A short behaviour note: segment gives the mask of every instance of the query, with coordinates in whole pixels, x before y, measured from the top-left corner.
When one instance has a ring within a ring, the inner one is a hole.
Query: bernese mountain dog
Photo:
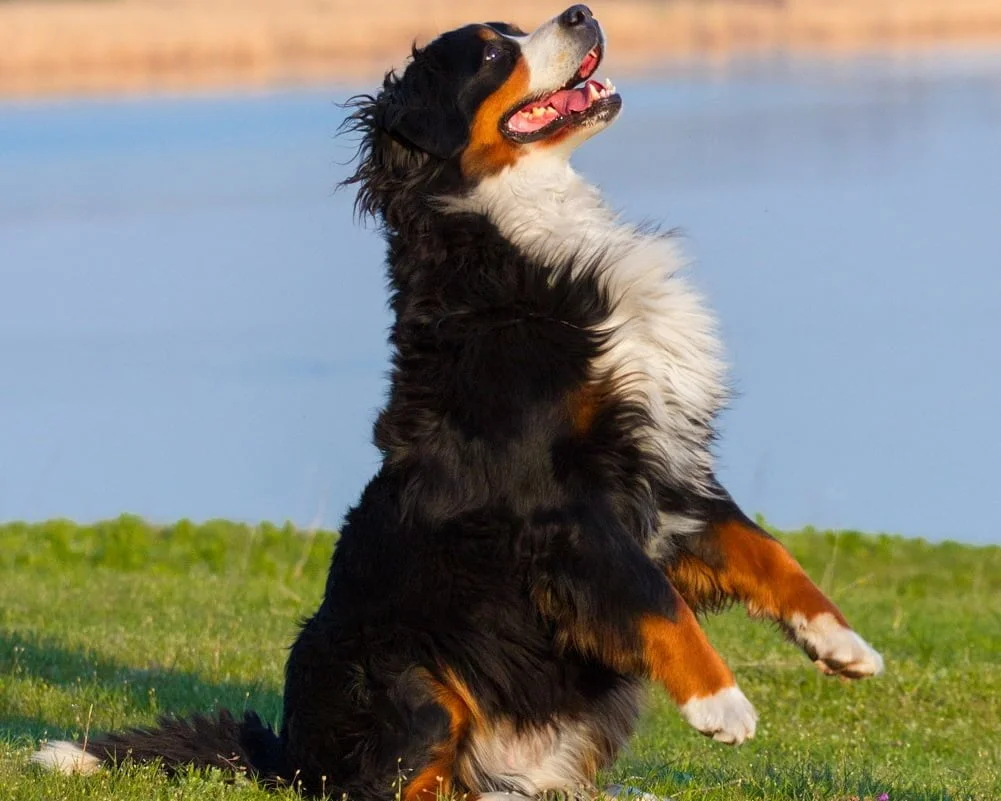
[[[263,782],[357,800],[432,801],[439,794],[533,797],[550,790],[588,792],[634,731],[645,681],[660,683],[690,726],[720,742],[738,744],[755,734],[756,713],[698,623],[696,613],[740,601],[752,615],[775,621],[824,673],[856,679],[880,673],[883,662],[780,544],[743,514],[713,474],[714,421],[728,396],[714,320],[683,276],[670,237],[623,222],[569,165],[569,154],[616,119],[623,101],[611,83],[593,80],[605,50],[603,33],[588,7],[575,4],[531,33],[497,22],[463,26],[416,50],[402,74],[388,73],[378,94],[354,98],[348,126],[362,136],[355,184],[358,210],[377,219],[388,246],[393,358],[390,393],[374,429],[383,464],[345,520],[319,610],[305,622],[288,655],[281,728],[276,734],[253,714],[166,719],[156,728],[92,737],[86,744],[50,743],[34,759],[50,767],[86,771],[116,760],[160,760],[168,770],[189,764],[243,770]]]

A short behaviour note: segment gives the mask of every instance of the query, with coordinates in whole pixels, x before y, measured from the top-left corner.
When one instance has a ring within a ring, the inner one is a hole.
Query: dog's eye
[[[494,61],[502,56],[504,51],[498,43],[494,42],[488,42],[485,46],[483,54],[483,59],[484,63],[488,63]]]

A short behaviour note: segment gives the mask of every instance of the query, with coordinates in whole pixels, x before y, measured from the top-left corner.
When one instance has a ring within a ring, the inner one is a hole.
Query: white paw
[[[820,670],[830,675],[837,675],[849,678],[861,678],[881,674],[884,668],[882,656],[852,630],[839,623],[833,615],[825,613],[808,620],[797,615],[789,622],[796,638]]]
[[[693,698],[680,707],[681,714],[692,726],[702,733],[718,741],[730,744],[739,744],[748,739],[753,738],[756,726],[757,714],[754,708],[738,687],[732,686],[719,691],[710,696],[699,698]]]
[[[29,758],[31,762],[51,771],[67,774],[72,774],[76,773],[86,775],[96,772],[101,766],[101,760],[97,757],[84,751],[80,744],[64,741],[53,741],[44,745]]]

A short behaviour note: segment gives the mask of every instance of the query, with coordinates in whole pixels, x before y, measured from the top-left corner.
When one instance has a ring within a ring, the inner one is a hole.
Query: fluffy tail
[[[48,743],[31,757],[31,761],[48,769],[66,773],[94,773],[104,765],[129,760],[137,762],[159,761],[168,773],[189,766],[219,768],[227,772],[240,773],[267,782],[279,782],[283,771],[283,750],[279,737],[252,712],[246,713],[242,720],[237,720],[226,710],[213,717],[197,716],[182,720],[167,717],[160,720],[155,728],[133,730],[100,736],[83,743],[56,741]]]

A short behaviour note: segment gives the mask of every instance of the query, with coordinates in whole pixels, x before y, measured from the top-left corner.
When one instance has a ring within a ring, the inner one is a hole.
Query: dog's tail
[[[200,768],[216,767],[230,773],[238,773],[266,782],[280,782],[283,772],[283,749],[280,737],[253,712],[247,712],[240,721],[225,710],[213,716],[195,716],[187,719],[163,718],[152,729],[135,729],[91,738],[83,743],[52,740],[30,757],[32,762],[57,772],[89,774],[96,772],[104,765],[130,760],[134,762],[159,762],[169,774],[189,766]]]

